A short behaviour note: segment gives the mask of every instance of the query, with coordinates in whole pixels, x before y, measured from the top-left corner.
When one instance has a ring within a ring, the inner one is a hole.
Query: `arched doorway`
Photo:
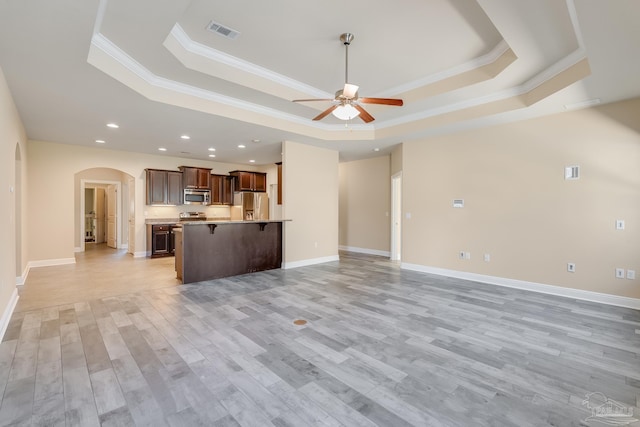
[[[127,249],[135,243],[129,240],[136,235],[128,230],[131,224],[128,218],[133,209],[130,205],[134,199],[135,189],[130,183],[134,181],[132,176],[120,170],[109,168],[91,168],[75,173],[75,198],[76,202],[75,229],[76,252],[85,252],[86,244],[103,243],[115,249]],[[100,201],[104,198],[104,204]]]

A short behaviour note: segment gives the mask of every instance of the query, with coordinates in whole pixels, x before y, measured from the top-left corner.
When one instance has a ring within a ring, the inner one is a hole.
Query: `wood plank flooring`
[[[640,312],[632,310],[402,270],[382,257],[342,253],[340,261],[290,270],[276,270],[182,286],[167,283],[156,290],[140,276],[128,284],[128,292],[89,291],[88,298],[44,305],[44,294],[32,298],[26,289],[0,346],[0,425],[103,426],[554,426],[602,425],[583,401],[590,400],[591,408],[609,398],[634,411],[637,419],[640,402]],[[50,284],[51,292],[57,287],[64,293],[65,280]],[[154,269],[173,275],[170,265]],[[85,287],[108,286],[104,283],[84,282]],[[307,320],[306,325],[293,325],[296,319]],[[55,282],[55,271],[49,270],[49,280]]]

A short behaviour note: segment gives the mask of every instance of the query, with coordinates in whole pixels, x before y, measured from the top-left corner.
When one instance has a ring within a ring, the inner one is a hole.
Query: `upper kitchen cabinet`
[[[234,177],[234,191],[244,191],[267,192],[267,187],[266,183],[267,181],[265,173],[245,171],[232,171],[228,173]]]
[[[146,205],[182,205],[182,172],[153,169],[146,169]]]
[[[167,171],[167,204],[172,205],[183,205],[183,175],[181,172],[173,171]]]
[[[211,169],[193,167],[181,166],[178,168],[182,171],[182,175],[183,188],[196,189],[210,189],[211,183],[210,176],[211,178]]]
[[[233,205],[233,177],[226,175],[221,175],[211,174],[211,205]]]

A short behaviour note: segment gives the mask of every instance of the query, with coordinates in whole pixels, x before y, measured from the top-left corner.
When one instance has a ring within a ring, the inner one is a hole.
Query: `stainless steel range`
[[[203,221],[207,219],[206,214],[205,212],[183,212],[179,214],[179,219],[181,222],[190,221]]]

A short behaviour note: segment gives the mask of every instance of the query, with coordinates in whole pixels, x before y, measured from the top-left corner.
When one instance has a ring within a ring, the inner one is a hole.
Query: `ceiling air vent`
[[[565,179],[568,180],[575,180],[579,179],[580,174],[580,170],[579,166],[567,166],[569,167],[565,167]]]
[[[219,35],[229,39],[234,40],[241,34],[237,31],[218,23],[214,21],[212,21],[207,25],[207,29]]]

